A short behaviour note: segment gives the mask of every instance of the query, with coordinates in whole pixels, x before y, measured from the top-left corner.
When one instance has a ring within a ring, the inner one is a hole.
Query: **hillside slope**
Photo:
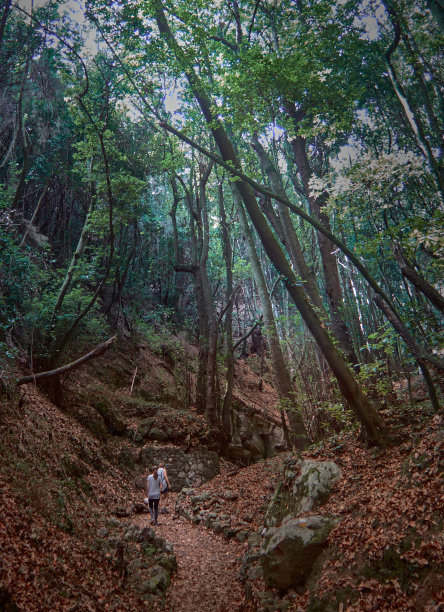
[[[394,610],[438,612],[444,604],[443,537],[444,495],[444,424],[442,416],[391,408],[382,415],[397,440],[386,450],[369,449],[357,441],[356,432],[347,432],[311,448],[303,458],[335,461],[343,473],[328,502],[316,511],[340,519],[307,584],[283,594],[265,587],[258,562],[266,508],[278,483],[285,487],[286,470],[295,457],[287,452],[247,466],[221,459],[210,480],[182,477],[187,487],[179,496],[181,477],[172,470],[172,483],[175,488],[156,533],[152,532],[143,502],[146,467],[141,459],[144,452],[178,452],[180,457],[191,456],[211,442],[201,416],[180,406],[183,389],[177,382],[177,366],[145,348],[116,353],[64,379],[61,406],[57,406],[31,384],[24,386],[19,397],[3,402],[0,420],[0,476],[1,498],[0,533],[0,611],[62,611],[170,609],[175,611],[272,610]],[[276,421],[276,395],[270,386],[262,404],[257,378],[247,362],[237,364],[237,397],[247,396],[250,413],[271,413],[270,422]],[[155,422],[146,438],[142,424],[153,417]]]

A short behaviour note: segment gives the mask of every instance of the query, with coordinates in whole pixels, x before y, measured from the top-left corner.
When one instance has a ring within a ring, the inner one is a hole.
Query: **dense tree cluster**
[[[346,422],[350,408],[355,412],[369,441],[384,443],[377,406],[392,400],[392,384],[419,369],[435,409],[440,401],[435,376],[444,369],[438,348],[443,314],[442,279],[444,175],[442,161],[443,102],[441,42],[444,11],[436,0],[307,1],[235,0],[184,2],[141,0],[137,2],[89,0],[84,14],[76,13],[69,4],[54,1],[32,9],[5,1],[0,13],[0,375],[6,388],[12,360],[20,359],[30,372],[49,370],[118,328],[158,339],[157,330],[188,329],[199,346],[194,403],[223,442],[230,440],[234,359],[253,335],[259,359],[269,358],[289,444],[302,447],[330,422]]]

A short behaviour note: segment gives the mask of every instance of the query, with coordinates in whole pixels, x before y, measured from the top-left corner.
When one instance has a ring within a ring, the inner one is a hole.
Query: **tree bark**
[[[177,226],[175,222],[175,210],[174,206],[172,210],[174,238],[176,261],[175,271],[183,271],[192,273],[194,278],[195,295],[196,299],[198,314],[198,367],[196,385],[196,409],[198,414],[204,414],[206,403],[206,387],[208,359],[209,332],[207,314],[202,284],[198,254],[197,240],[195,228],[195,220],[199,218],[194,206],[192,193],[180,176],[177,177],[185,193],[190,219],[191,264],[186,264],[176,259],[180,257],[180,250],[177,233]]]
[[[226,354],[225,358],[226,368],[226,389],[223,400],[222,409],[222,428],[224,436],[224,443],[229,444],[232,438],[231,415],[231,410],[234,380],[234,355],[232,325],[233,297],[233,283],[232,260],[233,256],[224,202],[223,184],[221,179],[218,186],[218,195],[219,213],[221,221],[221,228],[223,251],[223,257],[225,262],[226,272],[226,294],[228,303],[225,312],[225,322]]]
[[[444,8],[442,0],[427,0],[427,4],[429,8],[439,27],[442,36],[444,36]]]
[[[427,161],[432,174],[434,177],[442,203],[444,204],[444,171],[441,163],[435,157],[431,146],[426,137],[424,129],[419,113],[416,113],[408,99],[405,91],[399,79],[392,61],[392,57],[398,46],[401,39],[401,24],[396,14],[391,8],[387,1],[384,4],[394,29],[394,39],[385,55],[388,72],[394,90],[403,109],[405,117],[412,130],[419,148]]]
[[[0,52],[3,44],[4,32],[9,14],[12,2],[12,0],[5,0],[3,5],[2,14],[0,20]]]
[[[281,202],[291,210],[334,243],[346,256],[353,264],[362,275],[373,290],[388,306],[393,313],[399,318],[395,306],[391,300],[360,260],[347,246],[343,241],[322,225],[317,219],[310,215],[302,208],[289,200],[280,196],[256,181],[243,172],[241,166],[235,166],[230,160],[226,160],[210,151],[169,124],[162,122],[161,124],[166,130],[175,135],[184,142],[188,144],[193,148],[201,152],[209,158],[225,169],[234,177],[243,181],[256,191],[268,197]],[[442,362],[441,365],[436,367],[443,369],[444,365]],[[438,360],[434,359],[432,363],[434,366]]]
[[[208,347],[206,381],[206,389],[205,418],[209,426],[219,430],[219,421],[216,400],[216,370],[217,348],[218,326],[217,318],[212,298],[210,282],[208,276],[207,264],[209,245],[209,232],[208,205],[206,195],[206,186],[213,164],[211,161],[207,169],[201,171],[199,183],[199,211],[201,215],[202,229],[202,248],[199,266],[204,304],[208,326]]]

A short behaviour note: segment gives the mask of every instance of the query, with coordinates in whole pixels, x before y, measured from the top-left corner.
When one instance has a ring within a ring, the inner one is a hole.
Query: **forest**
[[[14,463],[22,452],[31,461],[19,426],[23,407],[45,402],[71,418],[75,406],[88,405],[104,380],[115,393],[124,369],[127,400],[162,401],[178,424],[192,416],[206,434],[194,445],[192,427],[179,443],[215,451],[229,475],[274,455],[265,434],[263,453],[241,435],[240,410],[265,410],[282,437],[279,447],[283,463],[319,448],[341,448],[345,442],[376,458],[400,448],[402,430],[414,448],[421,445],[420,427],[434,422],[433,448],[437,449],[442,505],[444,356],[442,340],[443,317],[444,115],[442,53],[444,14],[443,0],[116,0],[112,4],[103,0],[1,0],[0,5],[0,375],[1,427],[10,434],[1,449],[2,464],[20,480],[27,473]],[[142,604],[128,603],[107,607],[102,601],[54,607],[15,597],[0,567],[0,609],[140,610]],[[261,604],[253,597],[241,610],[442,609],[391,604],[386,608],[340,601],[335,608],[309,608],[307,602]],[[121,443],[130,427],[114,398],[100,413],[100,426]],[[142,398],[142,381],[152,376],[156,390]],[[140,408],[130,417],[158,418]],[[77,428],[89,419],[83,413],[73,417]],[[87,478],[68,470],[63,478]],[[132,423],[146,443],[139,421]],[[226,610],[207,602],[205,610]],[[279,528],[281,515],[268,528]]]

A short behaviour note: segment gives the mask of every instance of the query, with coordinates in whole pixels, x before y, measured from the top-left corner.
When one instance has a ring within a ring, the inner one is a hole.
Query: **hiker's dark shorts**
[[[165,483],[165,488],[162,488],[162,493],[166,493],[169,489],[168,484]]]

